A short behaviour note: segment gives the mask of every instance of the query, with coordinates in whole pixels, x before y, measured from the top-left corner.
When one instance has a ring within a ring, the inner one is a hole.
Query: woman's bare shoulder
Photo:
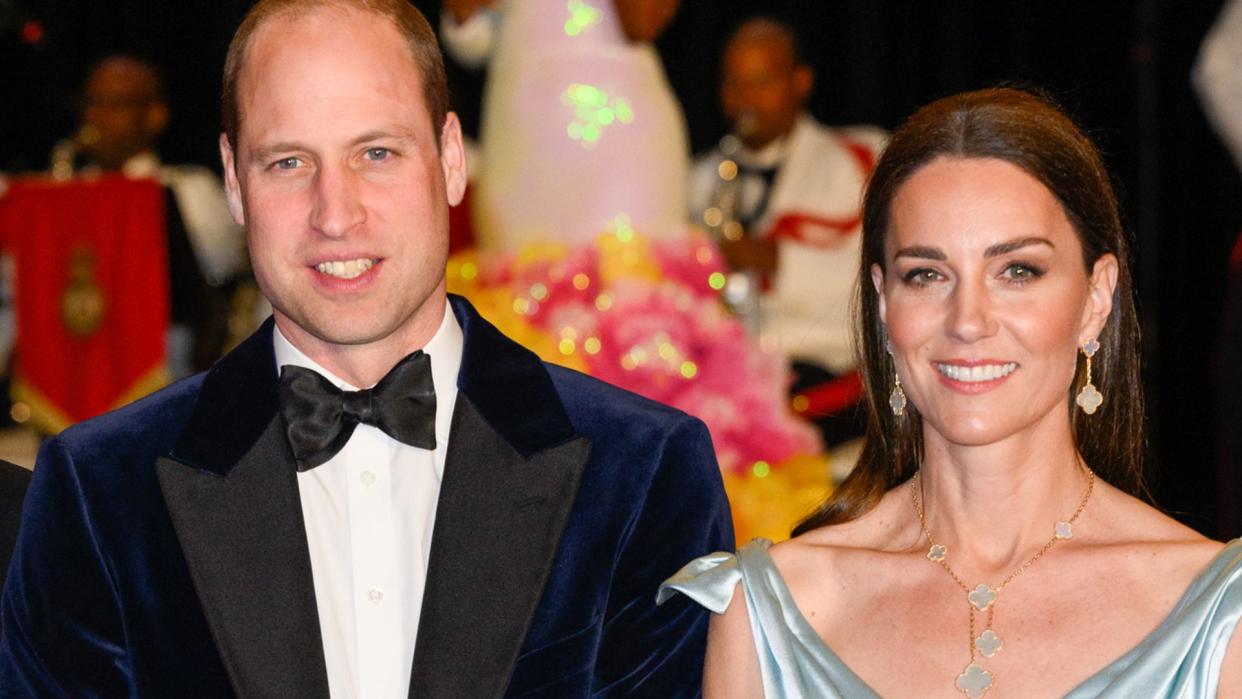
[[[834,590],[845,594],[861,585],[868,586],[920,544],[921,530],[905,508],[912,507],[900,487],[889,492],[876,507],[853,521],[818,528],[776,545],[770,551],[774,562],[798,606],[811,616],[834,604]]]
[[[1097,502],[1091,515],[1093,538],[1100,544],[1151,552],[1159,551],[1167,555],[1171,554],[1186,558],[1186,564],[1192,564],[1198,559],[1208,560],[1223,548],[1223,543],[1207,537],[1150,504],[1101,482]]]
[[[792,569],[806,562],[821,563],[824,558],[851,555],[881,554],[908,550],[912,540],[918,537],[917,525],[912,527],[913,521],[908,510],[911,506],[907,497],[903,497],[903,488],[898,487],[889,491],[874,508],[855,519],[847,522],[821,527],[774,546],[771,551],[774,559],[783,571],[787,565]]]
[[[1134,592],[1147,592],[1151,604],[1172,604],[1221,551],[1225,544],[1208,538],[1144,501],[1104,484],[1083,529],[1083,545],[1079,554],[1090,558],[1092,563],[1126,580]]]

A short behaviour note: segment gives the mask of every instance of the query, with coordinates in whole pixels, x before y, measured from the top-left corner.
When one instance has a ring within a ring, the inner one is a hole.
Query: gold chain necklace
[[[927,558],[940,565],[967,594],[969,605],[969,642],[970,662],[956,680],[954,685],[970,699],[980,699],[993,685],[994,675],[976,662],[977,657],[991,658],[1002,648],[1002,641],[992,629],[996,603],[1001,591],[1043,556],[1060,540],[1073,538],[1072,526],[1083,511],[1093,491],[1095,474],[1087,468],[1088,483],[1078,507],[1067,521],[1059,521],[1055,524],[1053,537],[1028,560],[1012,572],[995,589],[982,582],[972,589],[951,569],[947,561],[948,551],[946,546],[935,542],[928,528],[922,504],[921,471],[917,472],[911,480],[911,498],[929,547]],[[975,637],[975,611],[987,611],[986,625],[983,633]]]

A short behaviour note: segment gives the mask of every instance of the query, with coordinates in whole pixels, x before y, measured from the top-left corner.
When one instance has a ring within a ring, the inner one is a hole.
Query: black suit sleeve
[[[17,535],[22,503],[31,478],[30,470],[0,459],[0,570],[6,570],[11,558]]]
[[[698,419],[683,416],[669,432],[660,448],[659,464],[623,549],[613,582],[599,655],[594,696],[692,697],[700,694],[709,612],[682,595],[659,606],[654,602],[658,585],[693,558],[718,550],[733,551],[735,544],[728,504],[708,430]]]
[[[134,693],[125,655],[124,631],[105,552],[101,550],[92,527],[89,501],[84,492],[72,457],[55,437],[42,448],[30,488],[30,503],[23,513],[21,526],[0,605],[4,631],[0,635],[0,685],[4,697],[127,697]]]

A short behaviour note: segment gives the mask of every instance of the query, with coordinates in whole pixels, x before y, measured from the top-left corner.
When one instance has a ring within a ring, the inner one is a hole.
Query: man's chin
[[[395,329],[380,325],[372,321],[345,322],[335,321],[323,323],[298,323],[299,331],[320,343],[346,347],[363,346],[383,341],[395,333]]]

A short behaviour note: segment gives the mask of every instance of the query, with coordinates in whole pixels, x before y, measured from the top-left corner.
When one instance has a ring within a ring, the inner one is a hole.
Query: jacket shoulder
[[[54,439],[78,459],[87,462],[100,458],[115,460],[141,456],[154,457],[169,452],[188,420],[202,385],[204,375],[200,374],[182,380],[141,399],[112,411],[69,427]]]
[[[575,370],[548,363],[547,370],[570,418],[578,428],[582,428],[581,422],[624,420],[633,428],[633,421],[667,426],[684,423],[699,423],[699,420],[678,409],[621,388]]]

